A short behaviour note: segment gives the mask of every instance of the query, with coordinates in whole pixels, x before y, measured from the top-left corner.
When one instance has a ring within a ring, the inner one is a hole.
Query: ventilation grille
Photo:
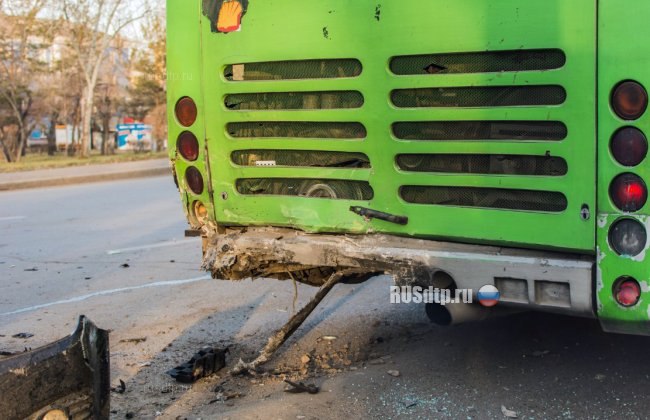
[[[361,93],[356,91],[334,91],[330,92],[302,92],[268,93],[234,94],[225,96],[224,104],[227,108],[233,110],[306,110],[329,109],[340,109],[359,108],[364,104],[364,99]]]
[[[237,189],[240,194],[251,195],[268,195],[297,196],[314,198],[335,199],[360,200],[366,201],[372,199],[374,194],[372,189],[369,183],[364,181],[332,180],[289,178],[257,178],[253,179],[241,179],[237,180],[236,185]]]
[[[227,65],[224,71],[224,76],[226,80],[235,82],[244,81],[283,80],[312,79],[347,78],[360,76],[362,70],[362,66],[359,60],[353,59],[326,59],[322,60],[309,60],[287,61],[265,62]]]
[[[275,122],[251,122],[229,123],[226,128],[228,132],[232,137],[239,138],[314,138],[327,139],[331,138],[336,139],[358,139],[365,138],[367,134],[365,127],[361,123],[339,122]]]
[[[395,75],[450,74],[533,71],[558,69],[564,66],[566,59],[564,52],[558,49],[541,49],[537,50],[520,50],[438,54],[403,56],[395,57],[391,60],[390,69]]]
[[[464,187],[420,186],[403,186],[400,190],[400,196],[409,203],[448,206],[456,206],[527,211],[542,212],[561,212],[567,209],[567,199],[562,193],[556,192],[508,189]]]
[[[392,127],[394,135],[399,139],[410,140],[536,140],[559,141],[565,139],[567,135],[567,128],[564,123],[555,121],[441,121],[437,122],[402,122],[394,123]]]
[[[391,100],[395,106],[411,108],[424,107],[491,107],[514,106],[537,106],[560,105],[566,101],[566,92],[562,86],[519,86],[511,87],[505,86],[503,87],[463,87],[441,88],[412,89],[396,90],[391,93]]]
[[[360,153],[337,152],[331,151],[286,150],[263,150],[243,150],[233,152],[231,156],[232,162],[237,165],[244,166],[278,166],[301,167],[356,168],[370,168],[370,161],[367,155]]]
[[[403,154],[397,156],[396,160],[399,168],[406,171],[421,172],[480,174],[491,174],[549,176],[561,176],[567,174],[568,168],[566,161],[559,157],[520,155],[459,154]]]

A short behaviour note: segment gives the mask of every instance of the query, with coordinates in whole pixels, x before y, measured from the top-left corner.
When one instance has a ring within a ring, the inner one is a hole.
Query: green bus
[[[477,290],[485,285],[496,286],[500,294],[499,308],[527,309],[598,318],[606,332],[650,334],[650,262],[646,259],[648,214],[646,178],[650,175],[645,134],[650,128],[646,87],[650,82],[650,43],[643,41],[650,3],[638,1],[624,7],[614,0],[532,1],[502,0],[355,0],[281,0],[168,0],[168,80],[170,157],[189,224],[204,237],[204,266],[217,278],[234,280],[252,277],[290,279],[321,287],[333,273],[348,270],[357,282],[379,273],[392,274],[397,284]],[[479,305],[461,304],[447,308],[450,316]]]

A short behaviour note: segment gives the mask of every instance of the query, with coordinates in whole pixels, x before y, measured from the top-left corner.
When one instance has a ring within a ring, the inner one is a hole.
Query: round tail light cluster
[[[608,234],[609,245],[619,255],[623,257],[635,257],[643,253],[647,249],[648,236],[646,227],[636,219],[628,218],[621,218],[612,225]],[[636,167],[644,161],[648,153],[648,142],[644,133],[636,127],[629,126],[622,128],[615,132],[611,139],[610,146],[611,154],[620,165],[627,167]],[[620,211],[633,213],[641,210],[646,204],[648,197],[647,185],[640,176],[632,173],[624,173],[615,177],[610,186],[609,192],[611,200]],[[639,82],[629,80],[619,83],[612,92],[611,99],[611,108],[618,117],[627,121],[639,120],[645,113],[648,106],[648,92]],[[639,303],[642,291],[638,282],[630,276],[622,276],[615,281],[612,290],[613,296],[617,303],[623,307],[633,307]]]
[[[178,100],[175,106],[175,115],[179,124],[185,127],[191,127],[196,121],[198,114],[198,110],[196,104],[192,98],[185,96]],[[200,151],[199,143],[197,137],[190,131],[183,131],[179,136],[176,143],[178,152],[186,160],[192,162],[196,161],[199,157]],[[204,180],[200,171],[195,166],[190,166],[185,171],[185,183],[192,192],[197,195],[201,195],[204,190]]]
[[[613,294],[616,301],[623,307],[631,307],[637,305],[641,296],[641,289],[639,283],[634,279],[630,277],[620,277],[615,283],[613,289]]]

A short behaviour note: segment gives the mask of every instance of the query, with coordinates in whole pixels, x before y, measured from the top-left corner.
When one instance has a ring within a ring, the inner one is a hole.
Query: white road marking
[[[13,216],[9,217],[0,217],[0,222],[7,221],[11,221],[22,220],[26,219],[26,216]]]
[[[68,299],[32,306],[4,313],[0,313],[0,316],[7,316],[14,315],[37,310],[57,305],[67,304],[80,302],[94,297],[110,295],[130,291],[150,288],[175,286],[182,285],[204,281],[212,279],[211,278],[210,274],[195,278],[182,280],[175,280],[155,282],[136,286],[113,289],[100,291]]]
[[[198,239],[194,238],[189,238],[187,239],[170,241],[153,244],[139,246],[127,248],[110,250],[106,251],[108,255],[113,255],[142,250],[152,249],[157,248],[168,247],[176,245],[180,245],[190,243],[196,243]]]

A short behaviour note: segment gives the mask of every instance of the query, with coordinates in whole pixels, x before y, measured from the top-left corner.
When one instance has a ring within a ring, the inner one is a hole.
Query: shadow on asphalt
[[[437,416],[472,418],[502,418],[501,405],[517,410],[521,418],[555,417],[576,418],[645,417],[650,410],[650,401],[646,398],[649,375],[646,352],[650,345],[650,337],[615,335],[603,333],[597,321],[542,313],[521,313],[477,323],[444,328],[429,323],[421,306],[413,305],[401,306],[376,304],[372,312],[349,317],[355,310],[355,299],[362,299],[368,285],[357,285],[354,293],[344,294],[329,300],[322,311],[314,314],[277,355],[271,366],[279,364],[299,368],[299,356],[306,349],[316,349],[315,338],[325,331],[314,331],[327,324],[326,333],[342,336],[338,347],[345,342],[364,349],[354,360],[355,375],[347,369],[336,375],[342,400],[349,398],[346,389],[351,380],[357,382],[365,394],[365,411],[370,417]],[[272,330],[283,325],[277,319],[266,321],[257,333],[242,334],[243,328],[256,313],[258,306],[269,296],[262,296],[227,311],[216,312],[191,326],[165,350],[152,358],[151,364],[127,381],[127,393],[112,395],[115,418],[122,418],[128,412],[136,413],[136,418],[147,418],[157,412],[191,413],[195,410],[224,410],[209,402],[215,398],[214,387],[219,384],[236,388],[250,387],[250,378],[231,379],[224,369],[215,377],[203,379],[190,387],[176,383],[164,372],[188,359],[198,348],[211,345],[230,346],[227,370],[240,358],[252,361]],[[366,362],[375,355],[390,355],[392,366],[372,366]],[[252,395],[231,401],[229,405],[263,404]],[[399,381],[384,374],[387,368],[400,369]],[[367,369],[368,375],[360,376],[357,369]],[[331,416],[345,415],[345,408],[341,413],[331,412]]]

